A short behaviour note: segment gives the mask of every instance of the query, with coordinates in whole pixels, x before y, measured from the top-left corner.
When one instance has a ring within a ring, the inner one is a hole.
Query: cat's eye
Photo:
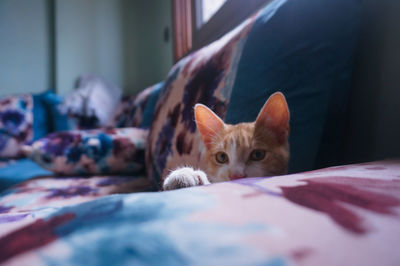
[[[215,158],[217,162],[222,164],[227,163],[229,162],[229,158],[227,154],[224,152],[218,152],[215,156]]]
[[[259,161],[265,158],[266,151],[261,149],[256,149],[252,151],[250,155],[250,160],[255,161]]]

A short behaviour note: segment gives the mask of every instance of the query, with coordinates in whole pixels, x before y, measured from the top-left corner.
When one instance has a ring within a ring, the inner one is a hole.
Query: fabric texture
[[[236,73],[237,63],[241,55],[242,48],[249,32],[254,19],[250,17],[234,30],[219,40],[197,51],[178,62],[170,71],[163,87],[156,105],[154,116],[150,129],[149,141],[146,150],[146,168],[148,175],[156,184],[160,184],[162,177],[171,170],[183,164],[190,165],[194,167],[201,167],[199,160],[201,150],[200,137],[196,131],[196,126],[194,121],[193,106],[199,102],[206,105],[222,118],[224,118]]]
[[[90,174],[136,174],[144,170],[144,147],[147,136],[147,130],[135,128],[127,128],[113,129],[84,130],[64,131],[51,134],[35,142],[30,146],[25,146],[24,149],[27,155],[34,161],[44,168],[61,175]]]
[[[107,125],[113,127],[137,127],[148,128],[151,124],[154,113],[155,106],[159,95],[162,88],[165,82],[161,82],[147,88],[141,92],[137,95],[126,96],[122,98],[120,103],[115,110],[110,119]]]
[[[6,162],[0,163],[0,192],[12,186],[32,178],[42,176],[51,176],[54,174],[49,171],[44,169],[40,166],[31,160],[26,158],[15,160],[9,160]]]
[[[15,265],[112,265],[117,261],[119,265],[344,265],[397,265],[400,260],[399,245],[400,225],[400,188],[399,184],[400,160],[334,167],[305,173],[267,178],[252,178],[167,192],[106,195],[124,192],[135,191],[135,187],[145,185],[145,178],[116,177],[68,178],[43,178],[27,181],[5,192],[0,198],[0,263],[9,263]]]
[[[22,145],[28,143],[33,140],[34,135],[33,126],[33,114],[34,102],[32,95],[27,94],[23,95],[20,95],[4,97],[0,99],[0,158],[10,158],[22,156],[20,148]]]

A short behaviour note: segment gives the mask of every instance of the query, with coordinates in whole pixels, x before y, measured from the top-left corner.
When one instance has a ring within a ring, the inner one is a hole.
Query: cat
[[[205,172],[188,166],[179,168],[169,173],[164,180],[163,185],[163,190],[171,190],[175,189],[238,179],[248,177],[256,177],[271,176],[285,174],[287,170],[289,158],[289,145],[288,141],[289,131],[289,111],[285,97],[281,92],[277,92],[270,96],[262,108],[254,122],[250,123],[240,123],[236,125],[225,124],[214,112],[204,105],[200,104],[195,104],[195,121],[205,148],[205,152],[202,159],[205,160]]]

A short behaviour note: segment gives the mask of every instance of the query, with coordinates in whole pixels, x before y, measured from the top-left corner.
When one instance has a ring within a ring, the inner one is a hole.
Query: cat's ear
[[[268,129],[268,131],[274,133],[278,141],[281,142],[286,140],[289,132],[289,122],[290,116],[289,111],[286,100],[284,96],[281,92],[277,92],[272,94],[266,102],[257,117],[255,124],[255,130],[259,132],[264,129]]]
[[[219,134],[224,127],[224,122],[211,110],[207,106],[200,104],[195,104],[195,119],[197,127],[201,135],[204,144],[206,148],[210,148],[210,145],[215,137]]]

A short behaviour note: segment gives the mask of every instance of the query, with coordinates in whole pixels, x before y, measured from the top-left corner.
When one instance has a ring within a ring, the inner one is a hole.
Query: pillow
[[[34,101],[32,95],[24,94],[25,95],[11,96],[0,98],[0,158],[8,158],[17,157],[21,155],[20,147],[24,144],[28,143],[33,140],[34,135],[33,126],[33,115]]]
[[[110,128],[108,129],[84,130],[76,130],[53,133],[35,142],[29,146],[24,146],[24,152],[34,161],[44,168],[61,175],[77,175],[100,174],[137,174],[144,169],[144,147],[147,136],[147,130],[136,128],[126,128],[114,129]]]
[[[289,166],[291,172],[314,169],[317,164],[317,155],[324,141],[332,140],[339,135],[343,121],[352,65],[352,59],[360,18],[360,4],[358,0],[273,0],[258,12],[232,31],[213,43],[179,61],[170,71],[157,103],[146,150],[146,167],[150,178],[157,183],[172,169],[183,164],[201,168],[201,142],[194,121],[193,106],[197,103],[205,104],[228,123],[254,121],[260,109],[270,95],[279,90],[285,94],[291,112],[290,131],[291,158]],[[326,125],[338,122],[339,131],[326,132]],[[324,139],[326,133],[332,134],[329,138]]]
[[[146,128],[150,127],[154,112],[155,107],[159,94],[164,83],[162,82],[159,83],[147,88],[141,92],[136,96],[127,96],[122,98],[121,102],[116,109],[110,119],[107,125],[113,127],[141,127]]]
[[[148,175],[156,184],[160,184],[161,176],[165,176],[169,171],[184,164],[202,168],[200,159],[200,137],[196,132],[196,126],[194,120],[193,108],[196,103],[201,103],[207,105],[218,115],[223,118],[226,112],[236,72],[237,63],[241,55],[242,48],[253,23],[249,18],[234,30],[219,40],[184,58],[175,65],[169,73],[161,92],[156,105],[154,116],[150,129],[148,145],[146,149],[146,168]]]
[[[118,104],[122,94],[122,89],[111,84],[99,77],[90,75],[84,75],[79,78],[78,83],[78,87],[74,90],[64,99],[60,109],[62,113],[67,114],[75,123],[74,128],[81,129],[92,129],[105,126]]]
[[[48,91],[39,95],[41,101],[45,107],[48,115],[48,125],[49,131],[44,135],[40,137],[46,136],[48,132],[52,132],[63,131],[72,129],[72,126],[69,120],[67,115],[62,113],[59,109],[63,101],[62,97],[50,91]],[[36,123],[36,119],[35,117],[35,125]],[[36,113],[34,116],[36,117]]]
[[[285,94],[291,114],[289,143],[291,158],[288,169],[290,173],[305,171],[337,164],[346,117],[347,100],[351,79],[353,57],[359,29],[361,4],[358,0],[289,0],[287,1],[274,1],[261,11],[253,26],[243,49],[225,120],[228,123],[234,123],[254,121],[260,109],[270,95],[279,90]]]

